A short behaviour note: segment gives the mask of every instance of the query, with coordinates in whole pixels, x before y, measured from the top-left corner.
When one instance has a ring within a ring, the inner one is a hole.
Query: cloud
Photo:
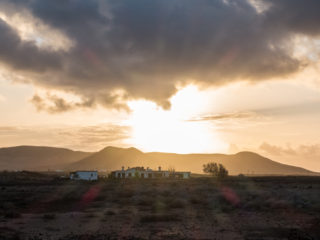
[[[298,166],[305,167],[313,171],[320,171],[320,166],[319,162],[320,156],[320,144],[317,143],[308,145],[300,145],[295,147],[287,146],[286,147],[274,145],[264,142],[259,148],[258,150],[262,151],[262,154],[266,155],[275,160],[280,160],[285,163]]]
[[[279,156],[284,155],[310,157],[320,156],[320,144],[306,145],[302,145],[298,146],[295,148],[289,147],[291,146],[283,147],[269,144],[265,142],[258,148],[263,151],[270,154]]]
[[[130,137],[130,127],[111,124],[101,124],[103,125],[98,125],[82,127],[81,126],[75,127],[52,127],[30,126],[26,127],[4,126],[0,126],[0,146],[5,147],[20,145],[39,145],[46,146],[67,147],[75,150],[90,151],[97,151],[109,145],[127,146],[123,141]]]
[[[123,140],[129,139],[130,135],[131,128],[127,126],[122,126],[110,124],[105,125],[81,127],[72,129],[67,129],[59,131],[58,136],[70,140],[68,145],[72,148],[82,149],[83,148],[89,149],[100,150],[105,147],[109,145],[126,146]],[[75,140],[72,144],[71,142]]]
[[[37,94],[34,95],[30,100],[34,105],[38,111],[46,111],[50,113],[60,113],[79,109],[95,107],[96,103],[93,98],[87,98],[83,97],[77,101],[71,100],[66,100],[66,98],[62,96],[58,96],[54,94],[47,93],[44,97]],[[104,97],[103,106],[109,107],[112,101],[112,108],[126,110],[128,113],[130,110],[127,105],[116,101],[119,96],[115,95],[109,96],[99,96],[99,98]]]
[[[278,156],[285,154],[294,155],[296,155],[296,151],[294,150],[290,147],[284,148],[279,146],[273,145],[267,144],[269,143],[264,142],[259,148],[261,150],[267,153]]]
[[[22,41],[18,35],[7,23],[0,19],[0,33],[1,31],[0,40],[0,61],[9,66],[15,69],[23,71],[30,71],[34,72],[43,73],[49,69],[59,69],[61,68],[59,55],[45,50],[41,50],[31,41]]]
[[[6,98],[4,96],[0,95],[0,103],[3,102],[7,101],[6,100]]]
[[[92,107],[94,103],[91,99],[84,100],[81,102],[73,102],[71,101],[67,102],[64,98],[56,96],[57,95],[47,95],[46,98],[43,98],[38,95],[34,95],[30,101],[35,105],[38,111],[40,111],[44,110],[50,113],[59,113],[69,111],[80,108]]]
[[[257,114],[266,115],[273,115],[271,116],[281,115],[292,116],[299,115],[299,116],[307,114],[319,114],[320,112],[320,101],[316,100],[307,100],[306,102],[294,103],[293,104],[292,99],[290,104],[275,107],[265,108],[256,109]],[[299,98],[300,101],[303,98]]]
[[[143,0],[139,1],[125,0],[121,1],[101,0],[87,1],[83,0],[65,1],[35,0],[25,0],[7,1],[0,2],[1,10],[15,15],[24,10],[46,27],[41,30],[42,37],[44,32],[57,31],[73,43],[69,48],[58,48],[54,50],[39,46],[36,41],[22,39],[14,27],[4,20],[0,20],[0,60],[5,66],[27,77],[33,84],[49,89],[56,89],[71,92],[85,99],[82,107],[93,107],[98,104],[110,108],[125,108],[128,100],[141,98],[154,101],[165,108],[170,108],[169,98],[177,91],[176,86],[190,82],[203,85],[220,85],[239,80],[258,81],[286,76],[298,72],[308,63],[304,60],[296,58],[293,53],[294,35],[302,35],[313,37],[320,34],[318,9],[320,2],[316,0],[310,0],[307,5],[298,0],[273,0],[269,1],[225,0],[208,1],[204,0]],[[74,109],[77,104],[71,106],[64,99],[49,98],[56,109],[41,107],[39,109],[55,112]],[[41,101],[36,95],[33,102],[38,106]]]
[[[308,1],[308,4],[299,0],[263,0],[259,1],[271,6],[268,11],[265,12],[266,16],[265,26],[266,26],[275,28],[279,30],[283,30],[289,31],[292,33],[296,33],[310,35],[319,35],[320,29],[318,23],[320,20],[320,16],[317,10],[320,6],[320,1],[314,0]]]
[[[250,119],[260,117],[257,113],[253,112],[234,112],[230,113],[224,113],[212,115],[205,116],[194,118],[188,121],[218,121],[222,120],[224,121],[228,120],[245,119]]]

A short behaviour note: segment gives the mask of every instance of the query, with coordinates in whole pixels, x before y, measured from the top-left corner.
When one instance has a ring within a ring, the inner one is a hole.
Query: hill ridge
[[[93,154],[88,152],[76,151],[65,148],[42,146],[19,145],[21,146],[7,147],[0,148],[0,170],[23,170],[38,171],[42,171],[50,169],[63,169],[66,165],[79,160]]]
[[[42,146],[36,146],[23,145],[19,146],[0,148],[0,170],[36,170],[59,169],[71,170],[86,169],[112,170],[119,169],[123,166],[127,167],[140,166],[150,167],[155,169],[159,166],[166,168],[172,167],[178,170],[184,170],[198,173],[202,173],[202,165],[209,162],[216,162],[224,164],[231,174],[262,174],[269,175],[273,174],[296,175],[302,175],[319,174],[300,167],[280,163],[265,157],[257,153],[248,151],[244,151],[233,154],[228,154],[214,153],[210,154],[204,153],[179,154],[175,153],[151,152],[143,152],[136,148],[132,147],[124,148],[112,146],[108,146],[96,152],[86,152],[76,151],[65,148]]]
[[[199,173],[202,172],[202,165],[208,162],[219,162],[225,165],[231,174],[250,173],[271,175],[272,174],[301,175],[318,174],[303,168],[280,163],[265,157],[255,152],[245,151],[234,154],[226,154],[216,153],[210,154],[200,153],[184,154],[156,152],[143,152],[135,148],[132,148],[136,150],[130,153],[129,148],[116,148],[116,151],[112,151],[112,148],[106,148],[79,161],[70,165],[70,168],[74,169],[86,167],[86,168],[112,170],[119,169],[123,166],[127,167],[138,166],[142,166],[151,167],[156,169],[159,165],[165,168],[173,167],[179,170],[186,170]]]

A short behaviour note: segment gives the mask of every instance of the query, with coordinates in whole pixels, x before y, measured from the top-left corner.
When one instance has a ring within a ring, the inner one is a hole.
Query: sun
[[[212,123],[191,121],[189,120],[200,110],[196,105],[202,105],[196,102],[201,100],[201,95],[195,86],[190,86],[179,91],[175,96],[171,98],[171,102],[172,106],[170,110],[164,110],[152,102],[143,100],[129,102],[129,106],[132,110],[132,114],[128,123],[132,128],[132,136],[128,141],[133,145],[145,151],[155,151],[181,153],[212,152],[218,152],[225,151],[228,146],[221,140],[216,132]]]

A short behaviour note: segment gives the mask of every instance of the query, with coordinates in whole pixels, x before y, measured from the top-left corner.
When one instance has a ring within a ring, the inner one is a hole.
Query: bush
[[[212,175],[213,177],[224,178],[228,176],[228,170],[221,164],[219,164],[212,162],[203,165],[203,171]]]
[[[123,189],[118,192],[118,197],[121,198],[129,198],[133,197],[134,193],[135,192],[129,189]]]
[[[117,214],[115,212],[111,210],[107,210],[105,213],[105,215],[109,215],[109,216]]]
[[[186,202],[184,200],[178,199],[172,199],[174,200],[169,200],[168,203],[168,207],[171,208],[185,208],[186,206]]]
[[[93,213],[87,213],[87,215],[86,213],[84,217],[87,218],[94,218],[97,216]]]
[[[137,205],[144,206],[152,206],[154,202],[154,198],[147,196],[143,196],[137,200]]]
[[[18,212],[14,210],[8,210],[10,211],[6,211],[4,214],[4,217],[7,218],[20,218],[21,216],[22,215]]]
[[[140,222],[146,223],[151,222],[167,222],[174,221],[178,221],[182,220],[176,215],[172,214],[154,214],[152,215],[147,215],[143,216],[140,218]]]
[[[52,213],[46,213],[48,214],[44,214],[42,218],[45,220],[52,220],[56,218],[56,215]]]
[[[204,197],[192,196],[190,199],[190,203],[194,204],[198,204],[204,207],[208,205],[208,200]]]
[[[161,201],[158,200],[154,201],[154,202],[152,206],[152,210],[155,212],[160,212],[165,211],[167,207],[165,203]]]

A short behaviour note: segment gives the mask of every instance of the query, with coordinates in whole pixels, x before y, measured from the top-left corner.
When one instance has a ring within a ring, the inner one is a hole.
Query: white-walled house
[[[149,169],[151,168],[138,167],[128,168],[126,171],[123,166],[122,168],[123,169],[114,171],[111,173],[113,178],[150,178],[180,178],[185,179],[190,178],[190,172],[180,172],[164,170],[163,169],[162,171],[160,166],[157,171],[155,170]]]
[[[91,181],[98,180],[98,172],[96,171],[74,171],[76,172],[71,172],[70,175],[70,179],[75,180],[84,180]]]

